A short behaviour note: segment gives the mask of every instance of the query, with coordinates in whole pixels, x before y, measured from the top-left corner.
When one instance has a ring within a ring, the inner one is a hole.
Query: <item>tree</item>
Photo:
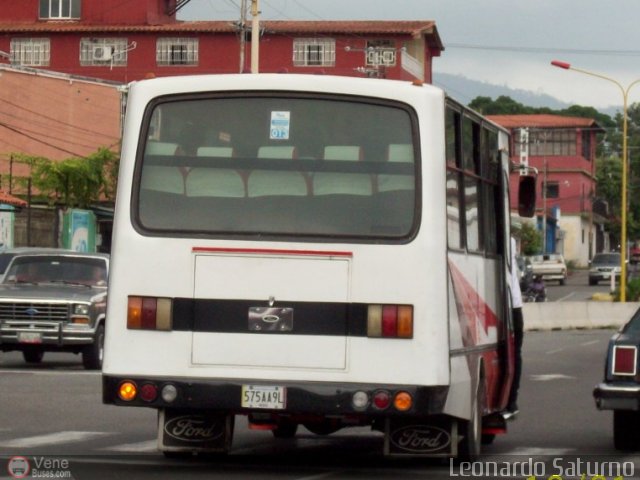
[[[22,157],[22,161],[31,165],[32,169],[31,177],[32,187],[42,199],[54,203],[61,203],[67,207],[77,207],[84,208],[101,200],[114,200],[117,171],[118,158],[116,154],[105,148],[100,148],[98,151],[84,158],[73,157],[60,161],[54,161],[40,157]]]
[[[521,253],[528,256],[537,254],[542,251],[542,234],[535,226],[535,225],[529,222],[524,222],[518,227],[513,225],[512,232],[513,236],[520,241],[521,249]]]

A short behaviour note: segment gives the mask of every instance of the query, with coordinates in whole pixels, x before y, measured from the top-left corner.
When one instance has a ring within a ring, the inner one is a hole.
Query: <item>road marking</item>
[[[3,374],[18,374],[41,375],[63,375],[67,376],[71,374],[74,376],[81,375],[88,375],[95,376],[103,374],[98,370],[93,371],[81,370],[44,370],[22,369],[1,369],[0,372]]]
[[[556,302],[561,302],[570,298],[574,296],[576,292],[572,292],[567,295],[556,300]]]
[[[580,345],[582,346],[588,346],[599,343],[601,341],[597,340],[593,340],[591,341],[585,342]]]
[[[70,431],[61,432],[48,434],[21,438],[0,442],[0,446],[14,448],[33,448],[45,445],[50,446],[56,444],[79,442],[107,435],[112,435],[111,433],[103,432]]]
[[[158,452],[158,443],[157,438],[153,440],[145,441],[141,442],[117,445],[100,449],[101,451],[124,452],[138,453],[149,452]]]
[[[537,375],[530,375],[530,378],[534,381],[548,381],[566,379],[575,379],[576,377],[566,375],[562,374],[541,374]]]
[[[558,457],[575,451],[575,449],[557,448],[524,447],[519,447],[509,451],[505,453],[509,455],[534,456],[553,456]]]

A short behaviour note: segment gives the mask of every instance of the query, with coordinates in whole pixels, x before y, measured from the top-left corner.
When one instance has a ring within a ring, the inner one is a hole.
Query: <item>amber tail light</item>
[[[127,323],[127,329],[135,329],[169,331],[172,329],[172,300],[169,298],[145,297],[139,296],[128,296]]]

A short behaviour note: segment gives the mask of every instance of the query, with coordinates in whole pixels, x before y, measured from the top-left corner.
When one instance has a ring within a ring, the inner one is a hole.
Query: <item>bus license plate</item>
[[[18,332],[18,343],[37,344],[42,344],[42,334],[39,332]]]
[[[278,386],[246,385],[242,385],[242,394],[241,405],[243,408],[272,409],[281,410],[285,408],[286,404],[286,388]]]

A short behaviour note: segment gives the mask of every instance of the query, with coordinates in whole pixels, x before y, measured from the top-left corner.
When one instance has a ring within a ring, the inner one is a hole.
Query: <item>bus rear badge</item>
[[[444,451],[450,446],[451,440],[451,436],[445,429],[432,425],[406,425],[391,431],[390,436],[391,450],[396,453],[407,453],[420,454],[439,453]]]
[[[248,315],[248,330],[254,332],[290,332],[293,328],[293,309],[284,307],[250,307]]]

